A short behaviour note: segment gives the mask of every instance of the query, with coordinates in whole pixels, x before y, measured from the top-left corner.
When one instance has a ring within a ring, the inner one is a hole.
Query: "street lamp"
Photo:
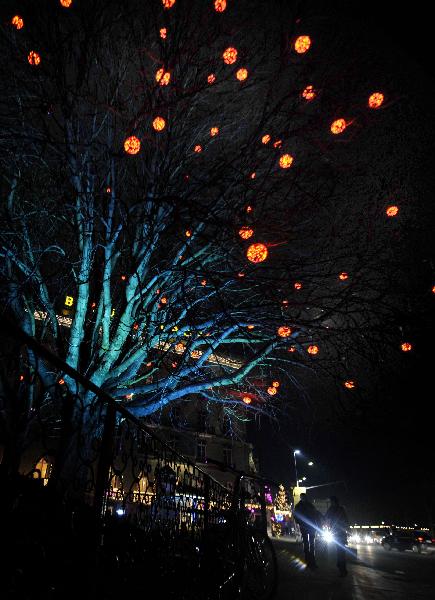
[[[313,466],[314,465],[313,461],[309,461],[311,462],[308,462],[308,466]]]
[[[296,481],[296,487],[299,487],[299,481],[298,477],[297,466],[296,455],[299,454],[300,454],[300,450],[296,449],[294,450],[293,451],[294,462]]]

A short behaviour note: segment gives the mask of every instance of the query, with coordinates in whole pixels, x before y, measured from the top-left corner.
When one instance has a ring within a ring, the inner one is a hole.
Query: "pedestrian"
[[[325,518],[326,523],[329,527],[333,536],[336,547],[336,551],[337,567],[339,571],[339,575],[343,577],[347,575],[346,560],[347,530],[349,526],[348,518],[345,509],[341,506],[337,497],[332,495],[330,498],[330,506],[326,513]]]
[[[308,499],[306,494],[302,493],[300,496],[300,502],[295,507],[295,521],[299,526],[302,538],[306,563],[309,568],[313,569],[317,568],[315,557],[315,540],[318,527],[318,512],[313,505]]]

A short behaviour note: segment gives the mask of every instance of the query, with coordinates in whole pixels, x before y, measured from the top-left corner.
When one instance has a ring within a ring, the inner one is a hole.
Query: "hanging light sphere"
[[[271,396],[272,396],[276,395],[277,391],[277,388],[272,386],[271,386],[267,388],[267,393]]]
[[[311,45],[311,40],[310,36],[306,35],[301,35],[295,40],[294,44],[294,48],[297,54],[303,54],[305,53],[310,49]]]
[[[368,100],[368,104],[369,108],[373,109],[377,109],[383,104],[384,100],[384,95],[380,92],[376,92],[372,94],[371,94]]]
[[[219,128],[217,127],[212,127],[210,130],[210,135],[213,137],[218,135],[219,133]]]
[[[227,3],[226,0],[215,0],[214,5],[215,11],[221,13],[225,11]]]
[[[216,80],[216,76],[214,74],[210,74],[209,76],[208,74],[207,81],[209,84],[213,84]]]
[[[311,345],[307,347],[307,352],[312,355],[316,355],[319,351],[319,349],[317,345]]]
[[[344,386],[348,389],[352,389],[355,388],[355,382],[352,380],[348,380],[344,382]]]
[[[228,47],[223,53],[222,57],[224,61],[224,63],[228,65],[233,64],[237,61],[237,57],[238,53],[237,51],[238,50],[233,47]]]
[[[72,0],[60,0],[60,3],[62,7],[69,8],[72,4]]]
[[[273,387],[278,388],[280,386],[280,382],[278,381],[273,381],[272,384]]]
[[[167,28],[161,28],[159,31],[159,32],[161,39],[166,39],[167,35]]]
[[[291,328],[287,326],[280,326],[277,330],[278,335],[281,337],[286,338],[290,336],[292,332]]]
[[[263,144],[268,144],[271,139],[271,136],[268,134],[264,134],[266,135],[262,136],[261,140]]]
[[[246,68],[240,68],[236,73],[236,77],[239,81],[243,81],[247,79],[248,75],[248,72]]]
[[[153,120],[152,124],[153,128],[157,131],[161,131],[165,128],[166,124],[165,118],[158,116]]]
[[[239,231],[239,236],[243,239],[247,240],[247,239],[251,238],[254,233],[254,230],[248,226],[243,226]]]
[[[164,68],[160,68],[156,73],[155,78],[158,83],[162,86],[166,86],[169,84],[170,80],[171,77],[170,72],[166,72]]]
[[[16,28],[15,29],[19,30],[23,28],[24,26],[24,22],[22,17],[18,15],[14,15],[11,20],[11,25]]]
[[[268,255],[268,249],[264,244],[260,243],[255,243],[250,245],[246,253],[247,258],[250,262],[257,263],[265,261]]]
[[[281,156],[279,160],[279,166],[284,169],[290,168],[293,162],[293,157],[289,154],[285,154]]]
[[[332,122],[330,129],[331,133],[335,135],[341,134],[346,128],[347,124],[344,118],[340,118]]]
[[[404,352],[408,352],[412,350],[412,344],[407,342],[405,342],[401,344],[401,350]]]
[[[176,0],[162,0],[163,9],[168,10],[174,6]]]
[[[194,150],[195,153],[199,153],[202,152],[202,146],[200,145],[195,145]]]
[[[304,88],[304,89],[301,94],[302,98],[303,98],[307,101],[311,101],[316,97],[317,93],[314,88],[313,85],[309,85]]]
[[[124,148],[125,152],[131,155],[137,154],[140,150],[141,144],[140,140],[135,136],[129,136],[124,142]]]
[[[249,405],[252,401],[250,397],[248,396],[243,396],[242,400],[245,404]]]
[[[344,281],[348,279],[349,277],[348,273],[344,272],[341,272],[339,275],[339,279],[342,281]]]
[[[390,205],[392,206],[387,207],[386,211],[386,215],[389,217],[396,217],[399,211],[399,207],[395,205]]]
[[[38,52],[31,50],[33,51],[30,51],[27,58],[30,65],[34,66],[38,66],[39,65],[41,61],[41,58]]]

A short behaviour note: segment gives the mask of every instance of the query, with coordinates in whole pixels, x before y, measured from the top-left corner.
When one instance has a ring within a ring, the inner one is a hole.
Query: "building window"
[[[205,432],[207,431],[208,423],[208,412],[205,410],[200,410],[198,413],[198,430],[201,432]]]
[[[197,444],[197,450],[196,457],[199,462],[205,462],[206,460],[206,451],[207,445],[205,441],[203,440],[199,440]]]
[[[228,447],[224,447],[223,450],[223,461],[225,465],[230,466],[233,464],[233,457],[232,448]]]

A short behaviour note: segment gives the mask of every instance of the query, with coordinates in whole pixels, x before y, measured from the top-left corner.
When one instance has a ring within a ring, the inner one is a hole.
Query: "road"
[[[348,575],[345,579],[338,577],[333,549],[319,550],[317,554],[318,570],[312,571],[306,568],[303,559],[302,545],[285,538],[273,541],[277,555],[279,570],[279,582],[276,600],[427,600],[435,598],[435,552],[428,554],[414,554],[410,552],[386,551],[378,545],[361,545],[357,547],[358,558],[348,560]]]

